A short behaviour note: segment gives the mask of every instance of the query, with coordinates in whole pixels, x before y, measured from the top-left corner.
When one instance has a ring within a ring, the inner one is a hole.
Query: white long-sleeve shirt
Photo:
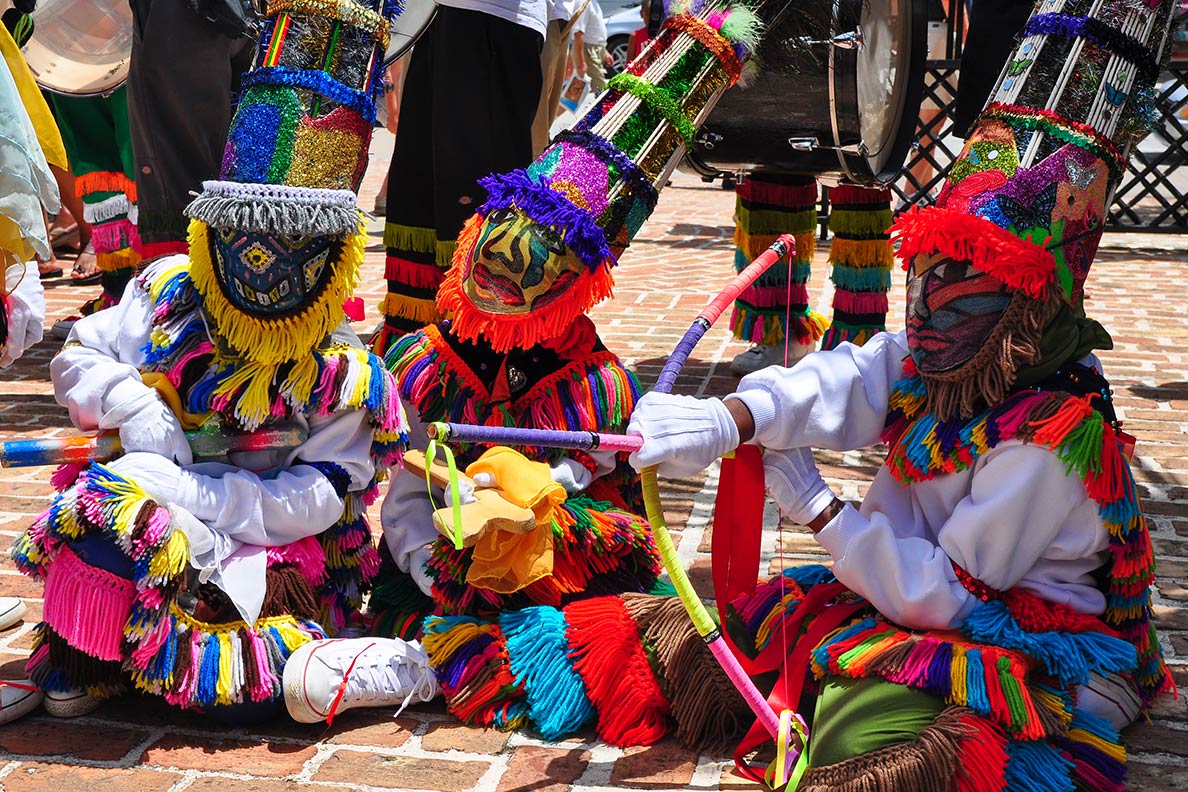
[[[1109,537],[1082,482],[1051,450],[1007,440],[979,457],[969,469],[905,486],[881,467],[859,509],[846,506],[816,537],[833,558],[835,576],[895,622],[916,629],[955,628],[978,602],[957,580],[952,561],[989,586],[1002,590],[1017,587],[1091,615],[1103,613],[1106,599],[1093,583],[1092,572],[1105,561]],[[815,446],[843,452],[879,443],[893,384],[902,377],[902,362],[907,353],[905,334],[883,333],[861,347],[845,344],[834,350],[810,355],[790,370],[775,366],[744,377],[735,396],[746,405],[757,423],[753,442],[767,448],[784,449]],[[769,470],[768,483],[778,502],[783,476]]]
[[[350,474],[350,491],[360,491],[369,485],[374,471],[370,456],[371,435],[364,410],[354,410],[319,416],[294,415],[292,422],[308,431],[308,439],[297,448],[234,453],[227,458],[230,464],[207,462],[186,467],[198,483],[197,501],[190,511],[211,529],[237,542],[262,546],[281,546],[326,530],[342,516],[343,502],[326,476],[300,462],[333,462]],[[149,342],[153,304],[147,291],[133,278],[119,304],[75,322],[66,346],[51,362],[51,375],[57,401],[68,409],[73,425],[84,431],[117,428],[120,416],[145,390],[138,368],[144,363],[143,347]],[[181,256],[163,259],[156,267],[164,268],[186,260]]]

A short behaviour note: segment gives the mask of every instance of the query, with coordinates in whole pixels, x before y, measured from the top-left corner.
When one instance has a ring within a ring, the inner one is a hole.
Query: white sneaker
[[[357,707],[398,707],[397,714],[410,704],[429,701],[438,694],[438,686],[427,656],[418,642],[379,638],[354,638],[315,641],[302,646],[289,657],[284,669],[283,684],[286,706],[293,719],[302,723],[331,722],[338,713]]]
[[[21,622],[26,609],[24,602],[20,598],[12,597],[0,597],[0,630],[5,630]]]
[[[781,366],[785,365],[785,348],[783,344],[769,346],[757,344],[733,359],[730,365],[732,373],[741,376],[775,365]],[[803,344],[793,341],[787,346],[787,366],[791,367],[808,354],[815,350],[815,344]]]
[[[43,703],[46,713],[54,717],[65,718],[79,717],[95,710],[107,699],[103,697],[89,695],[84,689],[75,688],[65,691],[47,691]]]
[[[43,698],[43,692],[29,680],[0,680],[0,724],[8,723],[22,717],[37,708]]]

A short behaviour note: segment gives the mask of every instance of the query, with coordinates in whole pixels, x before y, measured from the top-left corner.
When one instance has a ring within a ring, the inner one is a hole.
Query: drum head
[[[390,42],[385,54],[385,65],[389,65],[410,49],[427,28],[436,14],[437,4],[432,0],[406,0],[404,8],[391,28]]]
[[[89,96],[109,93],[119,87],[127,78],[133,38],[133,26],[130,6],[126,0],[40,0],[32,16],[35,24],[34,35],[21,49],[38,83],[45,89],[67,95]]]
[[[926,43],[922,37],[915,38],[924,28],[913,23],[913,7],[918,8],[924,4],[908,0],[890,0],[881,3],[864,2],[861,24],[864,45],[857,55],[856,72],[858,115],[861,136],[871,174],[878,180],[890,180],[900,170],[913,136],[919,109],[921,74]],[[913,58],[919,61],[917,74],[913,75]],[[911,127],[904,131],[905,122]]]

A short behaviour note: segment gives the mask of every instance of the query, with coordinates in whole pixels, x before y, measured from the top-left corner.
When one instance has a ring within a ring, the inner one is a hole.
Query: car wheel
[[[607,46],[607,50],[613,58],[613,64],[607,69],[608,77],[619,73],[623,71],[627,64],[627,56],[629,44],[629,37],[624,35],[616,35],[609,38]]]

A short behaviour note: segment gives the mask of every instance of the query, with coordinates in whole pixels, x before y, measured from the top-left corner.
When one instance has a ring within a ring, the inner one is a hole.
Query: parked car
[[[629,37],[632,33],[644,25],[640,15],[641,0],[629,0],[630,5],[618,4],[618,10],[614,10],[614,0],[599,0],[605,16],[607,32],[607,50],[613,58],[613,63],[607,70],[608,76],[612,76],[622,71],[626,67]]]

